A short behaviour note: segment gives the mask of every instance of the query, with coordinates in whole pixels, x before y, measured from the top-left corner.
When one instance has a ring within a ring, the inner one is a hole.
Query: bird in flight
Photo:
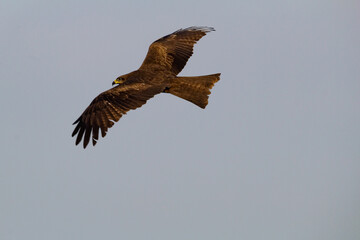
[[[191,102],[204,109],[208,103],[208,98],[210,94],[210,90],[220,78],[220,73],[202,76],[197,76],[183,77],[177,76],[182,70],[190,57],[192,56],[194,44],[210,31],[215,31],[215,29],[210,27],[188,27],[190,28],[180,29],[153,42],[150,46],[147,54],[142,64],[138,70],[120,76],[111,84],[116,86],[100,94],[94,99],[77,120],[73,123],[76,126],[72,134],[73,138],[76,134],[76,146],[83,140],[84,149],[88,144],[91,137],[92,143],[95,147],[99,137],[99,128],[103,138],[109,129],[125,114],[129,111],[140,107],[145,104],[147,100],[160,93],[169,93],[176,96]]]

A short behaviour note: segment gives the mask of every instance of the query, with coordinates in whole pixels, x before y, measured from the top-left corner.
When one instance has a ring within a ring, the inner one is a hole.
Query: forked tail
[[[170,93],[193,103],[202,108],[205,108],[208,103],[208,99],[210,94],[210,90],[216,82],[220,80],[220,73],[209,75],[204,76],[188,77],[176,77],[173,81],[171,87],[167,88],[164,92]]]

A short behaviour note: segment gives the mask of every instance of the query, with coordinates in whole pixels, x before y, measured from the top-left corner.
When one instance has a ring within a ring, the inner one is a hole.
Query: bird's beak
[[[125,81],[123,80],[117,79],[113,81],[112,84],[112,85],[119,84],[123,83]]]
[[[121,82],[117,79],[112,82],[112,86],[116,84],[120,84]]]

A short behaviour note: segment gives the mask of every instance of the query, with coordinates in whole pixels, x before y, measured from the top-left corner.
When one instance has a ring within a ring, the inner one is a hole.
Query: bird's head
[[[113,81],[112,84],[113,85],[118,84],[122,84],[124,81],[125,83],[126,77],[127,76],[123,75],[121,76],[120,76]]]

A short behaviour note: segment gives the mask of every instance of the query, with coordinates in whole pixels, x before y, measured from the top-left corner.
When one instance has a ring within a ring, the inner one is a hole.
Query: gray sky
[[[2,126],[0,172],[0,240],[123,239],[230,239],[360,239],[360,28],[359,1],[343,0],[270,1],[266,0],[232,1],[39,1],[4,0],[0,4],[0,94]],[[72,137],[73,123],[97,94],[108,89],[115,78],[139,67],[151,42],[178,29],[194,25],[215,27],[216,31],[210,33],[195,46],[195,53],[180,75],[202,75],[220,72],[222,77],[213,89],[208,107],[204,110],[171,95],[161,94],[136,111],[132,111],[122,118],[95,147],[76,147]]]

